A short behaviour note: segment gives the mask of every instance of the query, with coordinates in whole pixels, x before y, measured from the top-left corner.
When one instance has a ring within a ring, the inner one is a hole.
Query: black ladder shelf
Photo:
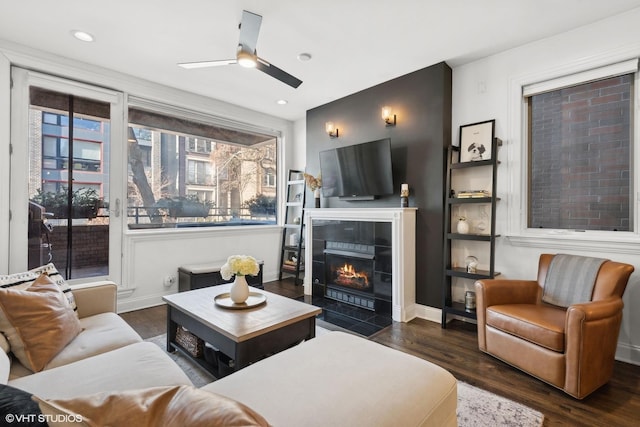
[[[304,270],[304,243],[303,239],[304,223],[305,187],[305,183],[303,171],[295,170],[289,170],[288,173],[284,220],[282,237],[279,276],[279,280],[282,280],[284,273],[294,277],[296,285],[303,283],[300,275]]]
[[[495,248],[496,240],[499,236],[496,232],[496,202],[500,200],[496,196],[497,167],[499,163],[497,159],[498,149],[503,143],[499,138],[493,137],[491,159],[471,162],[459,163],[452,162],[452,157],[460,148],[453,146],[449,147],[446,190],[447,198],[445,205],[444,267],[443,282],[443,300],[441,326],[446,329],[447,315],[455,315],[476,320],[476,309],[468,309],[463,302],[454,301],[452,293],[453,277],[475,280],[489,279],[501,274],[495,270]],[[452,176],[457,170],[473,168],[474,172],[487,168],[487,172],[490,176],[491,186],[489,196],[464,198],[456,197],[452,187]],[[468,204],[473,205],[484,205],[490,209],[488,234],[481,234],[472,232],[463,234],[456,232],[453,217],[455,209]],[[474,241],[485,243],[489,261],[488,270],[467,271],[466,266],[457,266],[452,257],[452,244],[455,240],[461,243]]]

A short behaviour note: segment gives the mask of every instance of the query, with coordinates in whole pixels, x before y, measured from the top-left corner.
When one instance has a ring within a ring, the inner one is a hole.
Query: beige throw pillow
[[[53,427],[86,425],[93,426],[134,426],[199,427],[270,426],[264,418],[243,404],[229,398],[189,386],[177,386],[155,387],[146,389],[115,392],[105,392],[83,397],[69,399],[45,400],[33,397],[38,403],[43,414],[50,415],[52,419],[66,420],[69,424],[48,422]]]
[[[7,338],[11,346],[11,350],[24,366],[35,372],[43,370],[47,363],[81,332],[81,327],[77,317],[60,288],[47,275],[41,274],[27,290],[0,289],[0,308],[5,316],[0,316],[0,330]]]

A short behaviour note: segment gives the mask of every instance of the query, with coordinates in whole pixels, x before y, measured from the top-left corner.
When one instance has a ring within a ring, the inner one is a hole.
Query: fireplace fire
[[[325,297],[361,307],[370,310],[375,310],[375,299],[373,294],[374,270],[374,262],[375,258],[369,247],[361,246],[360,250],[364,248],[368,252],[359,252],[344,250],[347,248],[333,249],[329,248],[324,250],[325,276],[326,280]]]
[[[357,271],[352,264],[346,263],[343,266],[337,269],[336,274],[335,283],[339,285],[344,286],[350,287],[358,289],[369,288],[369,278],[366,272]]]

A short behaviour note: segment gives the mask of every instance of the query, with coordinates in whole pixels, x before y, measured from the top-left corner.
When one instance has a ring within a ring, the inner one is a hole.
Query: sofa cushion
[[[559,308],[545,305],[527,304],[506,304],[490,306],[486,310],[486,325],[490,326],[525,340],[557,352],[564,352],[566,310]]]
[[[32,400],[32,395],[28,392],[6,385],[0,385],[0,416],[1,414],[0,424],[5,425],[13,425],[31,427],[47,427],[47,423],[39,418],[42,413],[39,408],[38,404]]]
[[[72,417],[81,416],[86,425],[137,426],[180,426],[199,427],[270,426],[264,418],[243,404],[223,396],[197,389],[192,386],[175,386],[171,387],[158,387],[114,393],[102,393],[70,399],[46,401],[36,398],[43,413],[56,419],[61,416]]]
[[[449,372],[432,363],[357,336],[339,332],[330,332],[262,360],[201,388],[234,399],[248,405],[266,418],[273,426],[303,426],[307,427],[350,426],[456,426],[457,381]]]
[[[82,328],[82,332],[48,363],[45,370],[61,366],[132,344],[142,341],[141,337],[119,316],[114,313],[108,312],[80,319],[80,324]],[[10,378],[12,380],[33,373],[15,359],[11,365]]]
[[[77,309],[73,294],[69,285],[58,271],[53,263],[52,263],[23,272],[6,275],[0,275],[0,288],[10,288],[22,290],[27,288],[43,273],[47,274],[55,283],[59,285],[74,311]]]
[[[175,362],[157,345],[147,342],[140,342],[68,364],[9,381],[9,385],[22,389],[44,399],[64,399],[107,391],[118,391],[169,385],[192,385],[191,381]]]
[[[64,365],[89,357],[142,341],[142,339],[121,317],[114,313],[108,312],[80,319],[80,324],[82,328],[82,332],[48,363],[45,369],[49,369]]]
[[[11,345],[12,351],[24,366],[36,372],[42,370],[49,361],[76,336],[80,333],[81,329],[78,319],[58,285],[51,280],[47,275],[42,274],[26,290],[0,289],[0,308],[4,315],[0,321],[0,329],[7,337]]]

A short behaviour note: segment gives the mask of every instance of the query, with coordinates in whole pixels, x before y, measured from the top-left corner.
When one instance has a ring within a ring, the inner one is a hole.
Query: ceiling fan
[[[262,20],[262,16],[244,10],[239,28],[240,28],[239,42],[237,52],[236,59],[231,59],[207,61],[180,63],[177,65],[187,69],[200,68],[224,65],[236,64],[249,68],[255,68],[269,75],[294,88],[298,88],[302,81],[257,56],[256,49],[256,45]]]

